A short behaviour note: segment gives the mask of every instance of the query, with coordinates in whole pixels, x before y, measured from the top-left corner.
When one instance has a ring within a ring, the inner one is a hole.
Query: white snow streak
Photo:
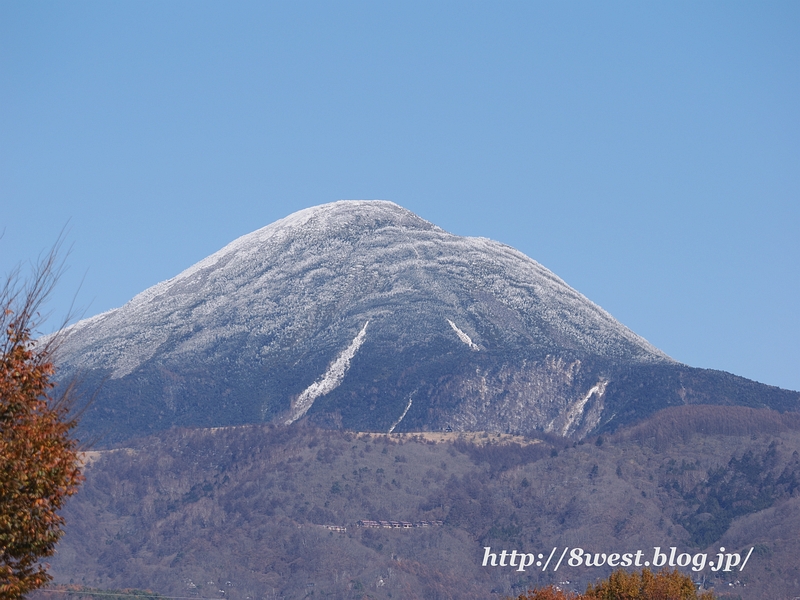
[[[456,333],[461,341],[467,345],[473,350],[478,351],[479,347],[475,344],[473,342],[469,336],[464,332],[451,320],[447,318],[447,320],[451,327]]]
[[[311,407],[315,399],[332,391],[341,384],[350,365],[350,362],[364,341],[368,322],[367,320],[361,330],[346,349],[333,361],[321,379],[313,383],[303,391],[294,403],[292,415],[284,424],[289,425],[304,415]]]
[[[562,436],[566,436],[575,421],[582,413],[586,404],[594,394],[601,396],[604,394],[608,381],[602,379],[590,389],[583,398],[579,400],[571,407],[569,409],[566,415],[565,420],[561,433]]]
[[[405,409],[397,421],[392,425],[388,431],[390,435],[396,427],[403,419],[406,415],[412,404],[413,392],[410,397],[407,405]]]

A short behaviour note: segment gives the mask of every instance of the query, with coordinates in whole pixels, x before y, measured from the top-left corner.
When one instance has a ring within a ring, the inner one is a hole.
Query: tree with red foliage
[[[28,284],[20,284],[19,269],[12,273],[0,290],[0,600],[12,600],[46,584],[51,578],[39,559],[52,555],[62,532],[63,519],[58,513],[67,497],[75,493],[82,479],[77,444],[70,434],[76,423],[69,416],[69,393],[63,393],[55,400],[51,394],[54,369],[52,357],[60,337],[56,335],[41,343],[35,343],[31,336],[39,315],[39,308],[52,289],[61,271],[56,259],[58,245],[38,264]]]

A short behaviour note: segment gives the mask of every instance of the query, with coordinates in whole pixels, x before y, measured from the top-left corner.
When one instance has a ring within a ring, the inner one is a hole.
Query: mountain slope
[[[554,583],[580,591],[612,570],[606,565],[589,567],[566,560],[554,569],[563,547],[597,553],[642,551],[650,558],[657,546],[708,558],[699,573],[689,564],[679,570],[740,599],[793,598],[800,594],[800,537],[800,416],[743,408],[703,406],[668,409],[631,428],[583,444],[548,435],[528,440],[495,434],[367,434],[270,425],[162,432],[118,450],[91,453],[86,483],[65,509],[66,534],[51,562],[55,582],[105,588],[146,588],[174,597],[215,598],[222,589],[228,599],[310,597],[343,598],[512,598],[533,586]],[[481,566],[485,548],[547,554],[558,548],[549,569]],[[754,548],[745,570],[715,571],[711,566],[721,546],[744,557]],[[390,529],[358,526],[360,520],[390,520],[428,526]]]
[[[215,426],[278,420],[288,425],[304,417],[327,427],[383,431],[454,429],[518,431],[546,430],[563,435],[584,435],[614,417],[607,391],[622,370],[649,373],[653,369],[686,370],[530,258],[496,241],[452,235],[389,201],[341,201],[304,210],[240,238],[175,277],[142,292],[125,305],[72,326],[59,362],[62,379],[80,373],[88,388],[103,382],[96,400],[83,419],[83,430],[114,440],[178,425]],[[797,405],[797,394],[784,398],[781,391],[776,401]]]

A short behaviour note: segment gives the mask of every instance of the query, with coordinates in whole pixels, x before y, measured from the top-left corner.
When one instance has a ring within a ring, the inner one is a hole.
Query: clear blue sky
[[[121,305],[144,288],[170,277],[239,236],[302,208],[339,199],[391,199],[455,234],[487,236],[521,249],[673,357],[690,365],[720,369],[797,391],[800,383],[800,2],[160,2],[1,2],[0,7],[0,230],[0,272],[36,257],[68,222],[69,269],[49,307],[63,315],[74,295],[87,316]]]

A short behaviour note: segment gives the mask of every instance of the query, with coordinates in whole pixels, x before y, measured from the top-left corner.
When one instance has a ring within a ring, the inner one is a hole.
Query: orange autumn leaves
[[[622,570],[615,571],[608,578],[588,587],[586,593],[580,594],[565,592],[552,586],[531,591],[520,596],[515,600],[712,600],[716,597],[710,591],[698,595],[695,586],[690,577],[675,571],[664,570],[656,573],[644,568],[644,571],[628,573]]]
[[[15,599],[45,584],[50,578],[39,560],[52,554],[62,533],[63,518],[57,513],[67,498],[75,493],[82,479],[76,441],[69,435],[76,423],[68,415],[68,403],[63,396],[59,402],[50,396],[54,369],[51,358],[53,348],[51,344],[37,345],[31,340],[30,325],[36,308],[48,289],[50,272],[46,270],[36,277],[32,286],[20,292],[8,283],[0,291],[0,600]],[[21,305],[16,312],[12,309],[21,299]]]

